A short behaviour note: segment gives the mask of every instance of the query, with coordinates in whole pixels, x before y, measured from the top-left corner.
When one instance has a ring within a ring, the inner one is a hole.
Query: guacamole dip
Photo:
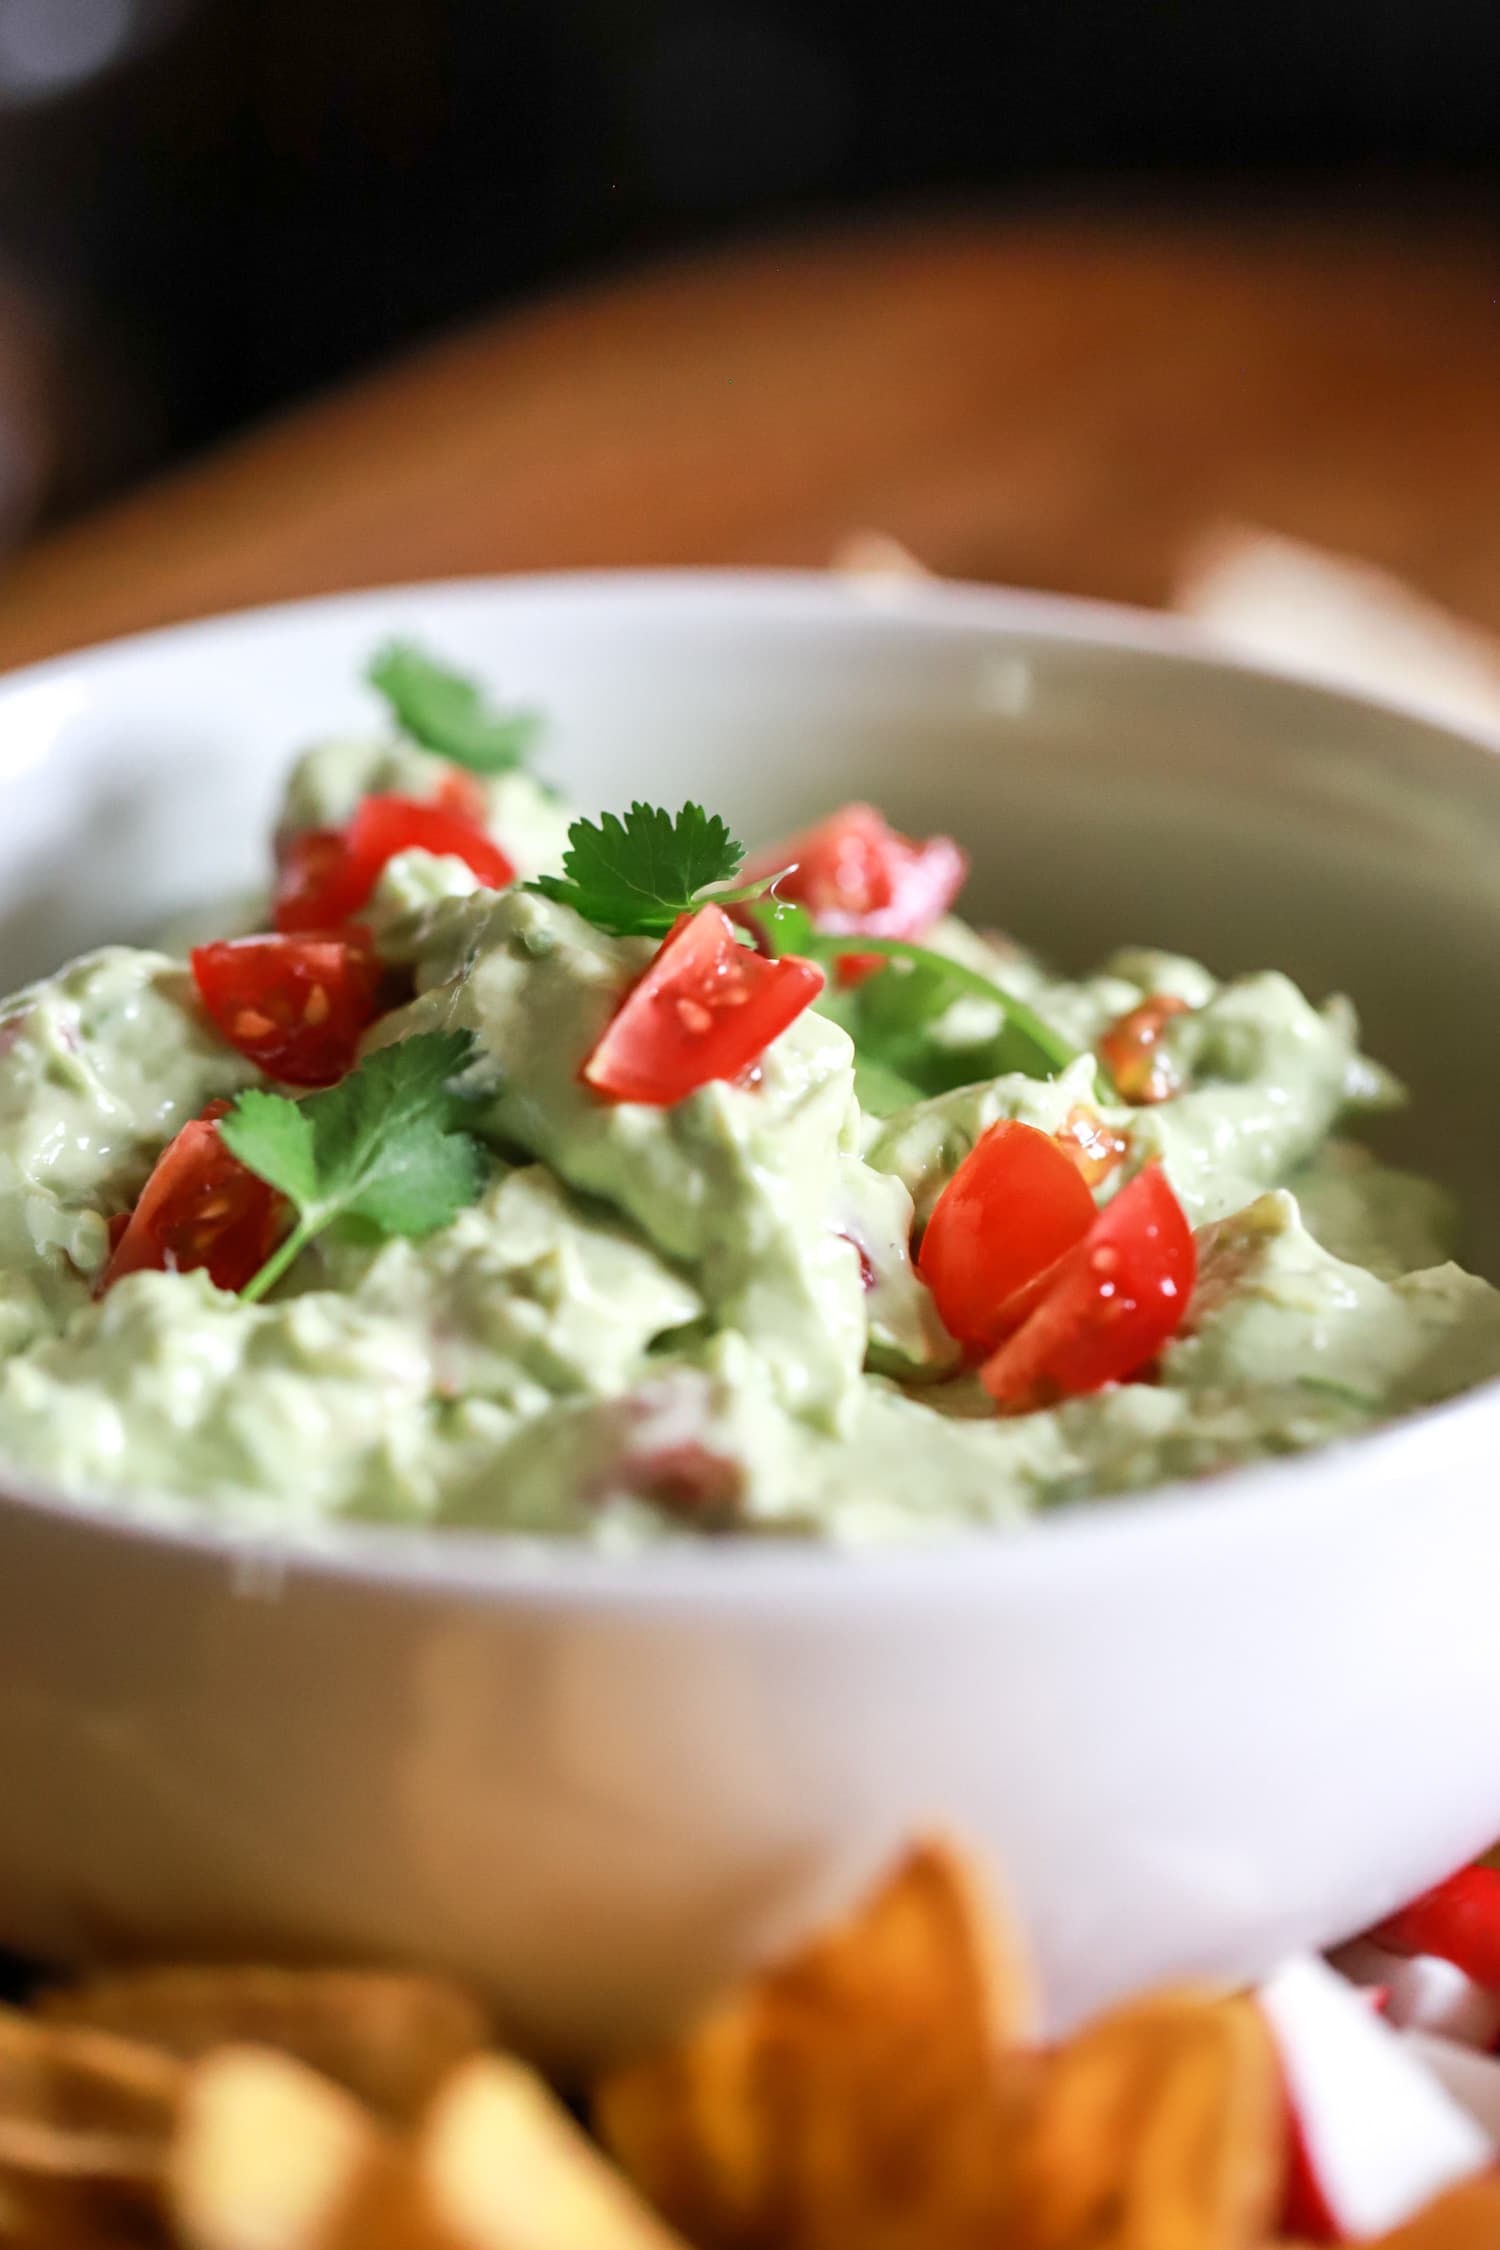
[[[640,807],[581,823],[530,768],[532,727],[408,647],[383,650],[370,673],[389,710],[369,739],[318,744],[294,764],[268,855],[270,897],[254,921],[184,952],[105,947],[0,1005],[0,1457],[52,1487],[138,1515],[202,1514],[279,1536],[343,1519],[572,1538],[621,1549],[665,1538],[774,1532],[855,1543],[932,1537],[1336,1442],[1500,1372],[1500,1294],[1452,1262],[1453,1216],[1440,1188],[1377,1162],[1352,1134],[1402,1091],[1361,1049],[1350,1003],[1306,996],[1275,969],[1222,981],[1196,961],[1129,946],[1080,981],[954,913],[966,866],[960,842],[904,837],[857,804],[751,859],[708,812]]]

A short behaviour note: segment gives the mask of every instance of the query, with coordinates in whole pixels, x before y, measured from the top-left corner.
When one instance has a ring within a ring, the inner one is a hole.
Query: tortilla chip
[[[400,2142],[345,2090],[285,2055],[248,2045],[220,2049],[191,2070],[166,2173],[168,2203],[176,2235],[187,2250],[419,2250],[410,2162]]]
[[[344,2087],[385,2117],[402,2122],[417,2116],[452,2068],[488,2044],[491,2028],[479,2000],[462,1986],[441,1978],[393,1973],[244,1967],[182,1966],[105,1974],[48,1994],[39,2005],[49,2021],[90,2025],[141,2041],[190,2062],[222,2045],[246,2044],[275,2048]]]
[[[837,543],[828,567],[837,575],[903,581],[930,579],[932,574],[916,555],[889,534],[870,529],[861,529],[850,533]]]
[[[1490,2174],[1451,2188],[1405,2225],[1382,2238],[1370,2250],[1500,2250],[1500,2177]]]
[[[423,2243],[453,2245],[453,2250],[686,2250],[680,2238],[652,2213],[591,2142],[537,2075],[513,2058],[494,2056],[473,2060],[460,2069],[436,2098],[420,2134],[417,2161]]]
[[[181,2066],[152,2048],[96,2029],[43,2022],[18,2011],[0,2009],[0,2130],[18,2124],[47,2125],[64,2132],[152,2139],[164,2145],[183,2086]]]
[[[1428,600],[1402,579],[1354,557],[1337,554],[1256,527],[1225,522],[1196,539],[1180,563],[1170,606],[1206,626],[1216,638],[1274,665],[1346,682],[1352,689],[1419,701],[1447,723],[1493,733],[1500,720],[1500,650],[1492,637]]]
[[[133,2244],[160,2241],[160,2181],[184,2076],[180,2065],[155,2051],[91,2029],[48,2025],[11,2011],[0,2011],[0,2244],[31,2247]]]
[[[914,1849],[868,1903],[849,1920],[754,1980],[672,2048],[606,2078],[597,2091],[596,2123],[601,2139],[653,2203],[702,2250],[955,2250],[998,2240],[1019,2062],[1002,2067],[1000,2051],[1031,2030],[1031,1992],[1007,1933],[987,1918],[972,1871],[946,1845],[931,1842]]]
[[[56,2179],[21,2182],[0,2181],[0,2245],[5,2250],[177,2250],[159,2214],[92,2182],[82,2183]]]
[[[1015,2240],[1034,2250],[1236,2250],[1265,2241],[1279,2211],[1284,2190],[1287,2130],[1279,2069],[1271,2033],[1251,1998],[1181,1990],[1156,1995],[1108,2013],[1046,2057],[1016,2169]]]

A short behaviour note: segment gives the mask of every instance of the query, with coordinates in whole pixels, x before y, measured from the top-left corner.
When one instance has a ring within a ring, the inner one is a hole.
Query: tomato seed
[[[330,1014],[330,1004],[326,988],[320,984],[313,986],[306,999],[303,1011],[304,1020],[308,1025],[317,1026],[325,1022]]]
[[[683,996],[675,1001],[675,1008],[678,1019],[685,1031],[694,1036],[702,1037],[712,1029],[714,1020],[713,1013],[701,1003]]]

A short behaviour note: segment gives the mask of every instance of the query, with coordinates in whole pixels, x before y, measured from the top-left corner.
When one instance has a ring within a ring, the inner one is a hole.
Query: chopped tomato
[[[1074,1106],[1055,1138],[1091,1188],[1096,1187],[1123,1162],[1129,1151],[1128,1137],[1107,1126],[1097,1114],[1084,1104]]]
[[[431,802],[440,809],[481,829],[485,827],[487,816],[486,799],[477,779],[462,768],[450,766],[445,773]]]
[[[1408,1904],[1373,1933],[1378,1943],[1397,1953],[1437,1957],[1455,1966],[1475,1983],[1500,1994],[1500,1869],[1486,1864],[1467,1867]]]
[[[777,886],[779,895],[806,908],[821,930],[907,940],[923,934],[951,905],[967,875],[968,857],[952,839],[941,835],[919,843],[895,831],[874,806],[852,802],[814,828],[759,856],[745,871],[750,879],[768,876],[795,862]],[[840,981],[850,983],[882,965],[882,956],[850,954],[838,962]]]
[[[920,1244],[918,1268],[951,1335],[976,1350],[990,1351],[1008,1331],[1006,1309],[1023,1286],[1048,1269],[1087,1233],[1096,1216],[1094,1202],[1078,1168],[1054,1137],[1022,1122],[1003,1120],[987,1129],[940,1194]]]
[[[1009,1311],[1023,1313],[1023,1322],[981,1370],[985,1387],[1004,1412],[1021,1413],[1138,1375],[1176,1332],[1185,1315],[1196,1276],[1196,1246],[1188,1219],[1159,1166],[1146,1166],[1095,1219],[1086,1236],[1023,1293]]]
[[[380,967],[366,932],[352,929],[341,935],[257,936],[195,948],[191,956],[192,970],[206,1010],[226,1039],[273,1077],[297,1086],[320,1087],[332,1084],[353,1068],[359,1036],[377,1014]]]
[[[1100,1042],[1101,1055],[1123,1099],[1135,1105],[1152,1105],[1168,1100],[1180,1090],[1181,1077],[1160,1042],[1166,1025],[1175,1017],[1187,1011],[1187,1003],[1173,995],[1155,995],[1117,1020],[1105,1033]]]
[[[825,982],[818,966],[794,956],[771,960],[738,943],[733,925],[722,908],[709,904],[680,921],[624,1001],[584,1066],[585,1081],[607,1099],[663,1106],[674,1104],[707,1082],[742,1078],[769,1045],[815,998]]]
[[[279,849],[273,915],[276,930],[286,933],[308,930],[332,930],[350,918],[362,902],[357,896],[358,882],[348,854],[345,830],[302,830],[285,839]]]
[[[216,1123],[230,1105],[218,1100],[178,1132],[159,1158],[116,1242],[97,1288],[100,1295],[125,1275],[140,1270],[186,1271],[204,1269],[215,1286],[230,1292],[243,1288],[264,1265],[285,1228],[287,1205],[274,1189],[238,1161],[223,1144]]]
[[[487,888],[501,888],[513,879],[515,867],[481,827],[440,805],[385,794],[363,798],[346,829],[305,831],[290,838],[283,849],[274,912],[275,927],[282,933],[336,930],[365,906],[387,862],[403,850],[416,849],[461,858]]]

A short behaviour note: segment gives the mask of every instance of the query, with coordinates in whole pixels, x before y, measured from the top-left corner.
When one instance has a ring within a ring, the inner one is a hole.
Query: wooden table
[[[515,312],[422,352],[45,541],[12,567],[0,606],[0,663],[226,606],[412,576],[591,564],[740,562],[819,564],[852,528],[879,526],[945,573],[1160,601],[1184,541],[1225,515],[1250,520],[1383,561],[1463,611],[1500,626],[1500,244],[1454,232],[1331,225],[950,220],[790,241],[663,269]]]

